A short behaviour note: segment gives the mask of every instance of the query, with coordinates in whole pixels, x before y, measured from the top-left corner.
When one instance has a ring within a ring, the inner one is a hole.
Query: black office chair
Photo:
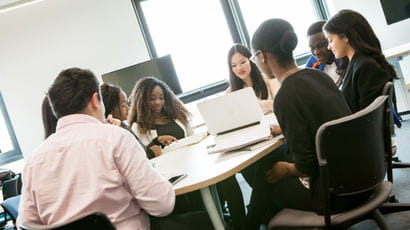
[[[335,120],[324,123],[318,130],[316,136],[316,149],[320,172],[321,189],[324,205],[324,215],[319,215],[313,211],[306,211],[291,209],[284,209],[272,218],[268,226],[272,229],[280,227],[328,228],[339,227],[347,227],[368,218],[374,219],[381,229],[388,229],[383,217],[377,209],[391,193],[392,183],[384,180],[386,172],[385,165],[385,154],[386,144],[390,149],[390,131],[384,124],[386,113],[387,96],[380,96],[368,107],[354,114]],[[331,215],[329,208],[329,195],[340,196],[358,194],[373,191],[373,195],[367,201],[355,208]]]
[[[11,179],[15,176],[15,174],[12,170],[5,168],[0,168],[0,182],[2,186],[4,182]],[[10,220],[10,216],[6,216],[8,215],[4,212],[0,212],[0,226],[2,226],[6,225],[7,221]],[[3,199],[4,201],[4,198]]]
[[[20,194],[21,194],[21,174],[15,174],[14,177],[8,180],[3,181],[2,187],[3,199],[4,200],[8,199],[8,198],[16,196]]]
[[[73,219],[57,225],[40,225],[27,223],[20,227],[24,230],[70,230],[87,229],[110,230],[114,230],[116,229],[112,222],[108,218],[104,213],[98,212],[91,212],[80,216]]]

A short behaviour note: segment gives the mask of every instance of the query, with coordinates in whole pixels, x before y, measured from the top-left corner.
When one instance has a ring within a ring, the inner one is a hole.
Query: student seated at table
[[[22,175],[23,185],[17,225],[25,224],[50,225],[58,224],[92,211],[97,211],[105,213],[118,229],[150,229],[148,214],[154,216],[164,216],[172,212],[175,200],[175,193],[172,185],[153,168],[146,157],[144,151],[132,135],[124,129],[111,125],[104,124],[104,108],[97,78],[91,71],[77,68],[71,68],[62,71],[54,81],[47,94],[55,115],[58,120],[55,134],[50,135],[26,160]]]
[[[313,210],[319,213],[322,211],[322,204],[318,194],[319,182],[318,177],[319,171],[315,146],[315,135],[319,126],[325,122],[351,114],[349,107],[340,91],[331,79],[325,73],[308,68],[304,69],[298,68],[293,57],[293,52],[297,44],[297,37],[290,23],[282,19],[270,19],[265,21],[256,29],[251,42],[257,64],[269,78],[276,78],[281,82],[281,86],[275,98],[274,111],[288,146],[289,151],[293,158],[292,162],[279,161],[269,167],[266,172],[267,182],[272,183],[271,190],[272,204],[267,204],[273,214],[284,208],[292,208],[306,210]],[[362,196],[350,196],[342,199],[331,197],[331,211],[336,212],[357,205],[368,197]],[[257,226],[249,226],[248,229],[257,229]]]
[[[108,119],[112,118],[121,121],[118,125],[130,131],[135,137],[139,141],[138,137],[127,127],[126,120],[128,116],[129,108],[127,101],[127,96],[123,90],[119,86],[103,83],[100,87],[103,100],[105,108],[105,115]],[[139,142],[146,152],[148,159],[158,156],[162,154],[160,144],[166,145],[176,139],[173,137],[168,135],[165,135],[154,138],[147,146]]]
[[[153,77],[146,77],[138,81],[132,90],[131,101],[131,109],[128,121],[132,129],[137,135],[143,143],[148,143],[154,138],[159,135],[173,135],[176,139],[180,139],[192,135],[193,131],[189,123],[190,114],[183,104],[173,93],[165,83]],[[233,224],[238,228],[240,228],[245,212],[241,190],[234,176],[233,176],[217,184],[219,189],[220,186],[224,193],[229,195],[224,197],[227,201]],[[194,192],[177,196],[177,204],[174,213],[178,213],[201,209],[204,209],[202,199],[198,190]],[[183,205],[185,203],[191,205]]]
[[[250,61],[251,53],[248,48],[240,44],[234,44],[230,49],[228,53],[229,79],[229,86],[225,93],[229,93],[241,89],[245,87],[252,87],[256,95],[259,99],[259,101],[264,113],[272,112],[273,108],[273,100],[277,91],[280,87],[280,83],[275,79],[270,80],[262,74],[256,64]]]
[[[381,95],[384,86],[386,82],[391,81],[396,77],[396,73],[392,66],[386,60],[382,52],[380,43],[378,39],[367,20],[360,14],[351,10],[341,10],[326,23],[323,28],[329,43],[329,47],[333,52],[336,58],[348,57],[349,63],[345,70],[345,73],[341,90],[352,112],[356,112],[368,106],[376,98]]]
[[[312,54],[306,63],[306,67],[318,69],[324,72],[330,76],[338,87],[341,85],[344,72],[341,70],[348,64],[348,60],[344,58],[336,59],[332,51],[328,49],[328,42],[322,30],[322,28],[326,21],[317,21],[309,26],[307,33],[307,35],[309,42],[309,46]]]

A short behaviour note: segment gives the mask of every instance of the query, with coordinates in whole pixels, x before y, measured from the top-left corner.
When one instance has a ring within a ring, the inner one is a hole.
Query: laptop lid
[[[219,134],[250,125],[259,123],[263,116],[263,112],[260,106],[257,98],[252,88],[251,87],[248,87],[205,101],[198,103],[198,109],[208,128],[209,133],[215,136]]]

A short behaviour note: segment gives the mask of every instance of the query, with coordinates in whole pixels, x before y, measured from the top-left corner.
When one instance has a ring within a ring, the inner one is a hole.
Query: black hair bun
[[[292,30],[286,30],[282,35],[280,40],[279,43],[279,47],[281,52],[284,53],[291,53],[296,47],[298,42],[296,33]]]

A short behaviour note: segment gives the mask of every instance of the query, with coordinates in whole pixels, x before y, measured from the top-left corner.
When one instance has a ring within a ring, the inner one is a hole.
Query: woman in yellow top
[[[251,54],[250,50],[246,47],[240,44],[236,44],[231,47],[228,53],[228,62],[230,75],[229,80],[230,85],[226,91],[228,93],[241,89],[245,87],[252,87],[256,95],[259,99],[260,104],[262,109],[265,114],[273,111],[273,100],[277,92],[280,87],[280,83],[275,79],[269,79],[263,75],[257,66],[250,60]]]

